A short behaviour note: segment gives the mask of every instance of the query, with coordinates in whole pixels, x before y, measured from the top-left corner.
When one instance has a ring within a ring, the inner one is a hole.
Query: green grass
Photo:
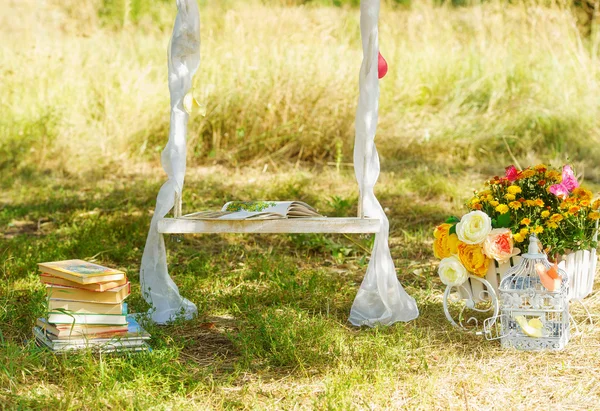
[[[161,179],[157,174],[136,173],[121,177],[81,179],[44,177],[28,181],[27,190],[17,184],[4,191],[0,208],[0,248],[2,255],[0,290],[0,403],[10,409],[95,409],[100,405],[117,409],[267,409],[334,409],[399,408],[420,409],[504,406],[508,408],[563,407],[586,407],[600,399],[596,374],[598,329],[586,322],[581,307],[572,307],[577,327],[565,352],[532,354],[501,350],[496,342],[455,331],[443,317],[441,294],[444,290],[435,273],[435,262],[431,254],[431,228],[448,214],[460,212],[464,188],[484,177],[466,170],[449,177],[440,169],[434,171],[415,164],[385,170],[378,186],[382,203],[389,208],[392,231],[390,239],[400,281],[417,300],[422,315],[414,322],[372,329],[350,327],[347,316],[366,267],[365,249],[371,246],[370,236],[312,235],[223,235],[185,236],[181,242],[167,238],[170,270],[183,295],[198,304],[198,318],[165,326],[148,325],[153,353],[129,355],[100,355],[88,352],[59,357],[37,347],[31,342],[33,322],[44,312],[44,292],[36,273],[36,262],[68,258],[85,258],[126,270],[134,286],[128,305],[133,312],[144,312],[149,308],[140,296],[138,269],[153,204]],[[311,202],[324,213],[355,212],[355,187],[352,175],[332,168],[276,173],[244,168],[245,181],[236,180],[237,172],[218,167],[195,169],[188,176],[185,203],[189,210],[213,208],[230,198],[297,198]],[[586,302],[597,322],[598,292]],[[539,392],[541,382],[550,387],[551,397]]]

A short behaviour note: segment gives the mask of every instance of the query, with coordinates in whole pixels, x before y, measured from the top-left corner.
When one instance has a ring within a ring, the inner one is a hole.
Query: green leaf
[[[498,216],[497,222],[498,228],[508,228],[510,225],[510,212],[508,212]]]
[[[461,222],[459,218],[455,216],[451,216],[444,222],[450,224]]]
[[[449,235],[456,234],[456,228],[457,224],[455,224],[451,226],[449,230]]]

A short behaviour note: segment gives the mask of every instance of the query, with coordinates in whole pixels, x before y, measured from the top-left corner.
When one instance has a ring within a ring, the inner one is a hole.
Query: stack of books
[[[151,336],[138,324],[133,316],[127,314],[127,305],[124,301],[130,293],[130,285],[124,272],[81,260],[56,261],[58,262],[39,263],[40,279],[46,286],[48,306],[47,317],[38,319],[33,330],[38,344],[44,345],[57,352],[83,348],[93,348],[104,352],[121,351],[140,351],[150,349],[145,341]]]

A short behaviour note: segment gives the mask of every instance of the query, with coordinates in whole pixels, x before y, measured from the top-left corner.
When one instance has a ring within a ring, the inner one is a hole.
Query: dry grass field
[[[175,11],[174,2],[123,0],[5,0],[0,6],[0,234],[0,409],[243,409],[600,410],[600,287],[585,302],[590,317],[579,303],[572,306],[572,339],[564,352],[528,353],[501,349],[498,343],[457,331],[445,320],[442,308],[442,289],[431,248],[433,227],[450,215],[464,212],[463,203],[487,176],[502,173],[505,164],[571,163],[597,195],[600,189],[599,54],[600,36],[594,26],[589,33],[579,26],[573,10],[565,5],[493,1],[466,7],[437,6],[424,0],[402,5],[386,4],[381,15],[381,49],[392,69],[381,83],[381,119],[377,141],[383,169],[376,191],[391,220],[390,243],[400,281],[417,301],[421,314],[415,322],[371,329],[351,327],[346,318],[363,275],[372,238],[368,236],[314,235],[210,235],[168,239],[170,271],[182,294],[198,305],[199,318],[166,326],[146,325],[152,334],[152,353],[116,356],[87,353],[59,357],[34,346],[31,328],[44,309],[45,293],[36,276],[36,262],[80,257],[126,270],[134,285],[128,308],[137,313],[148,309],[139,292],[139,264],[155,199],[165,175],[158,162],[167,137],[169,104],[166,80],[166,48]],[[327,216],[356,213],[357,187],[350,167],[360,54],[357,10],[349,5],[338,7],[292,1],[202,1],[202,62],[197,85],[208,107],[207,116],[191,119],[184,211],[216,208],[231,199],[300,199],[314,205]]]

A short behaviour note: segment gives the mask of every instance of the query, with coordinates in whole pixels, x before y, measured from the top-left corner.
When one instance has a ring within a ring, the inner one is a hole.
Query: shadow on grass
[[[422,369],[422,360],[412,356],[411,350],[436,336],[435,330],[448,330],[449,324],[443,319],[435,326],[426,319],[387,328],[359,329],[349,327],[347,320],[351,305],[366,268],[365,252],[360,248],[369,246],[369,237],[357,238],[358,246],[341,235],[300,237],[288,235],[206,235],[187,237],[180,243],[167,240],[170,271],[182,294],[198,305],[199,317],[189,322],[177,322],[167,327],[149,326],[155,351],[174,350],[187,367],[208,367],[230,378],[243,369],[259,373],[266,369],[282,374],[309,369],[324,372],[347,361],[369,368],[386,367],[385,361],[406,364],[407,369]],[[19,233],[9,238],[0,238],[0,246],[6,258],[3,270],[4,283],[0,288],[0,331],[7,340],[17,341],[30,336],[35,317],[43,315],[45,295],[36,275],[36,262],[73,258],[96,258],[99,263],[126,269],[133,287],[128,303],[133,312],[144,312],[149,308],[140,295],[138,270],[154,200],[161,182],[137,178],[133,180],[74,181],[41,183],[25,194],[16,190],[12,192],[13,199],[0,208],[0,229],[4,232],[14,220],[35,221],[44,218],[52,225],[48,229]],[[444,216],[444,208],[433,205],[423,208],[407,195],[393,197],[392,219],[407,214],[400,232],[412,233],[414,238],[403,237],[394,239],[392,250],[396,255],[399,267],[430,252],[422,246],[424,230]],[[225,199],[229,186],[216,178],[207,182],[188,181],[188,194],[191,205],[196,209],[214,208],[216,199]],[[421,306],[434,293],[439,293],[429,280],[400,269],[400,280]],[[302,186],[302,179],[271,190],[271,194],[286,198],[315,198],[319,195]],[[388,343],[397,347],[373,358],[373,346],[382,351]],[[251,186],[245,194],[253,196],[260,193],[260,186]],[[393,194],[389,194],[383,197],[391,202]]]

